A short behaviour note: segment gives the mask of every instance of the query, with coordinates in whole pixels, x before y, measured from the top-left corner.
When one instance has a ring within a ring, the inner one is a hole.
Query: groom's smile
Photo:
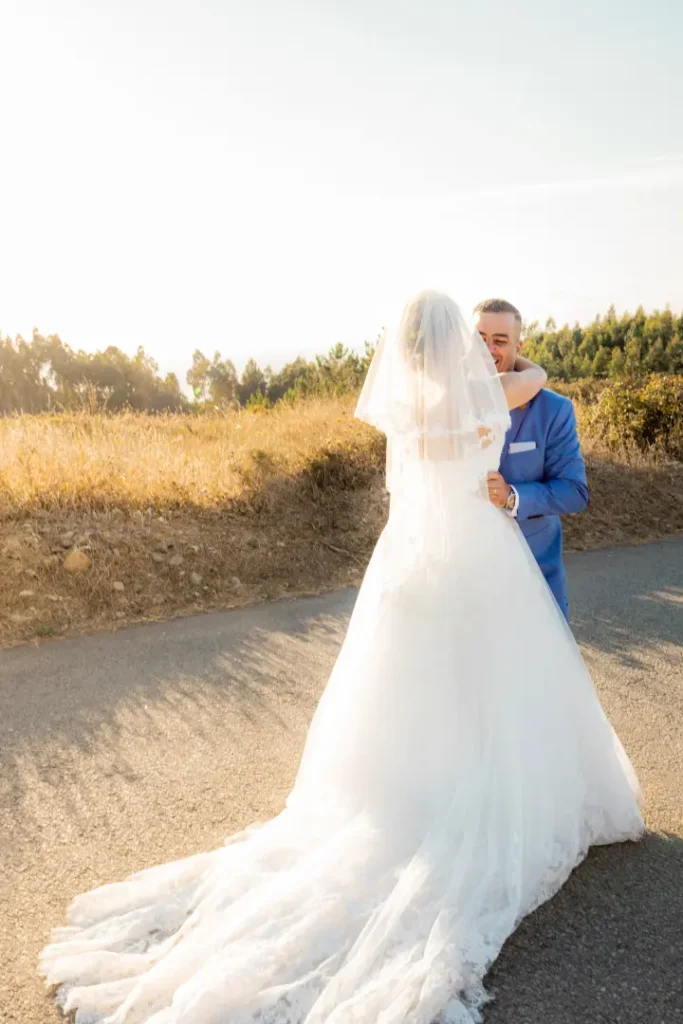
[[[477,330],[486,344],[499,373],[512,371],[521,346],[521,325],[513,314],[508,312],[479,312],[475,324]]]

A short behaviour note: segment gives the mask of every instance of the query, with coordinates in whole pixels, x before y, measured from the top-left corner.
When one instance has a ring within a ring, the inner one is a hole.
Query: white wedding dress
[[[77,1024],[471,1024],[482,1020],[485,972],[521,918],[555,893],[592,845],[637,838],[642,832],[639,786],[629,760],[603,712],[576,644],[515,522],[484,500],[481,481],[487,469],[498,467],[505,422],[494,424],[486,446],[464,459],[402,459],[400,487],[393,489],[390,516],[366,573],[342,648],[312,723],[294,789],[279,816],[230,838],[216,850],[152,868],[78,896],[68,910],[68,926],[56,930],[41,956],[41,970],[65,1011],[77,1009]]]

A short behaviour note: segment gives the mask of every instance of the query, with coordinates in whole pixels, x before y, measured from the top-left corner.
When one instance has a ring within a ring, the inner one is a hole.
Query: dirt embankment
[[[0,646],[246,603],[260,599],[322,591],[359,582],[389,508],[383,486],[384,450],[380,436],[352,419],[352,400],[338,399],[254,414],[207,417],[20,417],[0,423]],[[589,510],[564,522],[568,551],[649,540],[683,531],[683,464],[641,455],[608,453],[583,436],[592,495]]]

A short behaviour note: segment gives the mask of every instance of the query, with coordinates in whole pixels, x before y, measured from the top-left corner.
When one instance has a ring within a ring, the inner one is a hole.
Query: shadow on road
[[[567,566],[572,610],[571,615],[572,627],[578,641],[613,657],[626,667],[639,668],[643,662],[642,654],[654,646],[669,645],[679,648],[683,643],[683,546],[679,539],[668,542],[645,546],[593,552],[567,557]]]
[[[329,609],[322,615],[314,602],[299,601],[296,619],[285,602],[263,606],[259,609],[186,619],[33,648],[18,648],[0,654],[0,810],[8,809],[15,837],[32,838],[36,824],[32,810],[35,793],[49,791],[64,821],[79,821],[94,775],[133,784],[143,780],[139,756],[133,763],[128,752],[137,745],[164,751],[170,736],[186,747],[189,758],[198,749],[220,770],[228,744],[239,745],[242,734],[250,728],[277,734],[286,732],[293,718],[309,721],[343,635],[355,594],[349,590],[328,599]]]
[[[593,849],[557,896],[524,921],[509,941],[487,977],[487,986],[497,997],[486,1013],[486,1024],[659,1024],[670,1024],[683,1018],[683,973],[680,968],[683,939],[683,841],[675,836],[649,834],[642,842]]]
[[[90,794],[105,785],[119,819],[124,821],[131,788],[153,796],[161,780],[145,776],[175,743],[189,759],[198,755],[215,768],[222,799],[229,778],[225,748],[240,743],[243,733],[264,723],[301,741],[346,628],[356,593],[347,591],[318,600],[285,602],[51,644],[0,653],[0,815],[8,807],[12,826],[2,845],[21,864],[26,855],[45,857],[45,830],[72,826],[71,843],[89,838],[76,832]],[[679,955],[683,944],[683,840],[655,832],[639,843],[595,849],[554,899],[521,924],[489,974],[488,985],[498,998],[487,1011],[486,1024],[668,1024],[683,1019],[683,986]],[[586,554],[568,560],[574,631],[585,647],[604,654],[638,694],[637,713],[651,705],[656,686],[672,686],[673,674],[655,679],[648,667],[652,657],[678,659],[683,638],[683,547],[677,543]],[[680,690],[669,694],[642,740],[662,760],[663,723],[679,730]],[[112,834],[105,816],[92,819],[93,836]],[[46,826],[40,815],[46,803],[56,812]],[[69,891],[78,889],[78,878],[68,875]]]

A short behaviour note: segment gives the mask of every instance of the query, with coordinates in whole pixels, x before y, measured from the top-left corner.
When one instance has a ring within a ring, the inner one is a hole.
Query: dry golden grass
[[[190,611],[232,606],[263,598],[318,591],[356,581],[376,538],[386,504],[378,482],[383,459],[381,438],[352,418],[353,402],[349,399],[301,404],[262,412],[198,417],[97,416],[15,417],[0,421],[0,646],[77,630],[159,618]],[[68,573],[63,562],[70,550],[81,550],[92,563],[85,573]]]
[[[292,477],[305,470],[322,450],[349,451],[370,441],[370,432],[352,418],[352,404],[347,400],[333,400],[278,407],[263,412],[191,417],[178,415],[157,417],[134,414],[111,417],[83,414],[48,416],[18,416],[0,420],[0,517],[30,515],[42,510],[97,511],[112,509],[180,508],[187,504],[204,509],[216,508],[259,486],[270,476]]]
[[[352,418],[354,397],[281,406],[265,412],[193,417],[61,415],[0,419],[0,646],[76,631],[241,604],[268,597],[315,592],[358,582],[386,516],[387,504],[383,488],[384,446],[378,434]],[[617,457],[602,450],[584,432],[583,441],[593,494],[589,511],[566,521],[567,547],[572,550],[658,537],[683,529],[683,465],[627,453]],[[89,570],[72,574],[63,567],[66,554],[81,550],[91,562]]]

